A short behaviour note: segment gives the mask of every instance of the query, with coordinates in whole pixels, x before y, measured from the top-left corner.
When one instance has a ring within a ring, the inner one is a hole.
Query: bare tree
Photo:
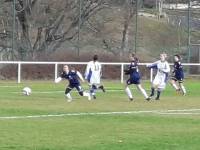
[[[127,44],[125,43],[128,43],[128,33],[129,27],[131,20],[135,14],[136,13],[135,4],[136,4],[135,0],[126,0],[125,5],[124,21],[123,28],[122,36],[121,47],[121,52],[122,54],[125,50],[126,49],[129,47],[125,45]]]
[[[122,28],[121,36],[119,37],[119,41],[118,41],[111,39],[103,39],[103,43],[105,48],[116,55],[117,54],[119,54],[120,58],[122,57],[125,51],[129,51],[129,45],[128,45],[130,41],[129,38],[129,27],[131,23],[132,20],[133,22],[133,17],[135,16],[136,12],[136,0],[125,0],[124,2],[123,0],[123,5],[118,8],[120,8],[120,12],[122,12],[122,19],[123,23],[121,24],[123,25]],[[115,50],[112,50],[113,49]]]
[[[38,53],[42,52],[46,52],[51,53],[49,52],[55,51],[60,48],[65,41],[69,41],[74,40],[77,38],[79,19],[79,0],[17,0],[15,5],[16,9],[16,16],[17,14],[16,20],[17,26],[15,34],[16,45],[15,50],[16,55],[16,59],[22,58],[22,55],[29,59],[36,59]],[[82,8],[81,21],[82,19],[81,25],[85,23],[89,18],[100,10],[104,8],[106,4],[106,0],[83,0],[82,3],[83,4]],[[10,27],[1,32],[0,35],[1,40],[6,39],[11,39],[11,30],[12,24]],[[14,0],[4,0],[4,4],[8,3],[10,6]],[[10,47],[10,45],[4,45],[0,41],[0,47]],[[0,14],[1,16],[6,14]],[[10,14],[11,19],[12,14]]]

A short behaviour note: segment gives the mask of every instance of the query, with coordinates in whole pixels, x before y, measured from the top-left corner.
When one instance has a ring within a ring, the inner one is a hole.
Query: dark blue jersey
[[[174,72],[173,70],[174,75],[177,79],[182,78],[183,80],[184,75],[183,71],[183,67],[180,61],[176,62],[174,62],[174,67],[173,65],[174,69]]]
[[[138,65],[138,61],[132,61],[130,65],[129,64],[130,76],[132,78],[136,78],[134,77],[139,78],[140,78],[139,70]]]
[[[73,86],[80,85],[79,78],[79,77],[76,71],[72,70],[71,69],[68,73],[64,72],[62,72],[61,77],[62,78],[64,78],[68,80],[69,81],[69,85]]]
[[[132,61],[130,64],[128,69],[127,72],[130,76],[131,77],[127,80],[127,84],[139,84],[140,82],[140,75],[138,67],[138,61]]]

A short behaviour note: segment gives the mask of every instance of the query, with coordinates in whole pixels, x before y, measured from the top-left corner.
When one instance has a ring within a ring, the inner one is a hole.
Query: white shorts
[[[98,76],[92,75],[89,82],[91,84],[100,84],[100,76],[96,75]]]
[[[167,82],[166,77],[166,75],[161,75],[163,76],[157,75],[156,75],[152,83],[153,83],[154,86],[158,86],[156,87],[160,89],[165,89],[166,85],[166,80]]]

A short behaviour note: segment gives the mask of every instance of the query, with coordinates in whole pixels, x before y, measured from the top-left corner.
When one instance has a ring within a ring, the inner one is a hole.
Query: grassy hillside
[[[139,16],[138,20],[137,45],[137,51],[139,55],[144,59],[151,60],[156,56],[162,51],[167,51],[170,55],[176,52],[183,53],[187,50],[187,34],[186,29],[177,27],[172,25],[167,22],[167,19],[163,19],[159,20],[151,17]],[[90,19],[90,25],[84,25],[81,31],[81,51],[102,51],[117,52],[121,50],[122,33],[124,28],[124,17],[125,11],[117,7],[112,7],[111,9],[107,9],[100,12],[96,15]],[[127,46],[127,50],[134,50],[135,44],[135,32],[136,28],[135,17],[133,17],[130,22],[128,33],[128,42],[126,42]],[[107,46],[107,48],[103,42],[105,39]]]

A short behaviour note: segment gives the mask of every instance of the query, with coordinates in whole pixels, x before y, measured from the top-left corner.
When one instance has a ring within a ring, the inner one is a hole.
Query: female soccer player
[[[101,65],[98,61],[98,55],[94,55],[92,61],[88,62],[85,73],[85,79],[89,82],[90,90],[90,94],[94,97],[92,98],[96,99],[96,91],[97,89],[101,89],[104,93],[105,91],[104,87],[100,82],[102,73],[102,69]]]
[[[149,100],[154,96],[155,90],[156,88],[157,90],[157,95],[155,99],[158,100],[160,99],[160,95],[163,90],[164,90],[168,79],[168,75],[170,71],[170,67],[167,61],[166,60],[167,55],[165,53],[161,53],[160,56],[160,60],[153,63],[154,64],[147,65],[148,68],[155,68],[157,69],[157,73],[152,83],[151,92],[151,93],[148,99]]]
[[[140,83],[140,77],[141,79],[138,67],[138,61],[139,63],[137,56],[136,58],[134,54],[130,54],[129,57],[129,58],[131,62],[128,69],[126,70],[124,70],[124,71],[126,75],[130,75],[130,78],[128,79],[126,83],[125,90],[128,96],[130,101],[134,100],[133,99],[133,97],[131,91],[129,87],[129,85],[135,84],[137,86],[138,90],[140,90],[146,99],[148,98],[148,96],[146,92],[142,87]]]
[[[174,64],[173,68],[174,68],[172,77],[171,78],[171,82],[170,82],[172,86],[177,90],[175,91],[179,91],[181,90],[184,96],[186,94],[186,90],[183,84],[184,75],[182,63],[181,65],[181,59],[180,55],[174,55]],[[176,82],[178,81],[179,85],[177,86]]]
[[[84,81],[84,80],[82,76],[79,71],[77,71],[74,69],[69,70],[69,69],[68,65],[64,65],[63,67],[63,71],[60,77],[58,77],[55,81],[55,83],[59,83],[62,79],[67,79],[69,81],[69,85],[67,87],[65,91],[65,95],[68,99],[68,102],[71,102],[72,100],[72,96],[71,98],[70,91],[74,88],[76,88],[79,93],[79,95],[88,97],[88,100],[91,100],[90,94],[86,92],[84,92],[80,84],[79,79],[81,79],[83,83]]]

